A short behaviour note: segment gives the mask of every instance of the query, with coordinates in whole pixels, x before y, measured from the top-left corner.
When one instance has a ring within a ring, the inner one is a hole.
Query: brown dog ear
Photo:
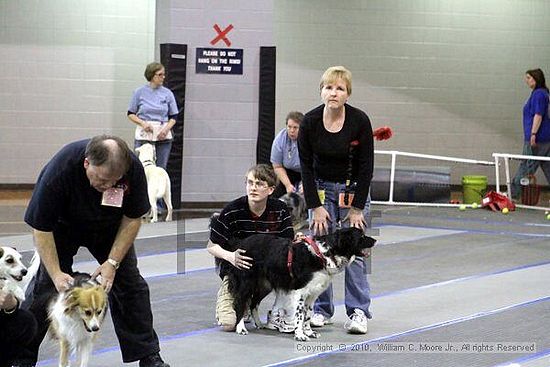
[[[80,289],[76,288],[74,288],[66,293],[64,300],[65,306],[66,306],[64,311],[65,313],[69,313],[73,311],[75,309],[79,302],[80,294]]]
[[[3,248],[0,247],[0,258],[3,256],[4,252]]]

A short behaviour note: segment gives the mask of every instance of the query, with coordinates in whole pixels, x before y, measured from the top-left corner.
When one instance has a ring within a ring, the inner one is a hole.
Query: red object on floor
[[[489,191],[485,196],[482,201],[482,207],[489,208],[494,211],[500,211],[506,207],[509,211],[515,211],[515,204],[506,196],[502,194],[498,193],[494,191]]]

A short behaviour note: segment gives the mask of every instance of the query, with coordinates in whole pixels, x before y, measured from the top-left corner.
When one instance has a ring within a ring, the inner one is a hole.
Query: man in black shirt
[[[124,362],[140,361],[139,367],[170,367],[160,359],[158,338],[153,328],[148,285],[140,275],[133,243],[141,225],[141,217],[150,209],[143,166],[123,140],[117,137],[104,135],[68,144],[62,148],[43,169],[40,174],[25,216],[25,222],[33,228],[34,241],[42,262],[35,279],[27,291],[27,298],[21,307],[32,311],[38,322],[38,333],[30,345],[24,349],[15,366],[34,366],[37,360],[39,347],[47,331],[47,304],[53,292],[66,290],[73,281],[72,270],[73,258],[80,246],[86,247],[100,264],[93,276],[101,276],[102,284],[109,293],[109,300],[112,317],[120,345]]]

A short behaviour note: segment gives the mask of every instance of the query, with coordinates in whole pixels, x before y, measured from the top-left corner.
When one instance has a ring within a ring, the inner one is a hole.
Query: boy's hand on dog
[[[231,264],[237,268],[240,269],[249,269],[251,268],[253,259],[250,257],[243,255],[246,251],[247,250],[241,249],[237,249],[236,251],[232,253],[233,255],[232,259],[230,259]]]
[[[60,272],[53,276],[52,275],[52,280],[58,292],[63,292],[70,288],[73,284],[74,283],[74,279],[68,274],[66,273]]]
[[[107,293],[109,293],[113,285],[116,272],[115,268],[111,264],[106,261],[97,268],[92,275],[91,278],[95,280],[97,277],[101,276],[101,284]]]

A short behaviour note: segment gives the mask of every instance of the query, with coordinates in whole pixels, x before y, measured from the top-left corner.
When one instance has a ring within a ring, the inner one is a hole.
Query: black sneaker
[[[170,367],[170,365],[164,362],[161,357],[159,353],[155,353],[144,358],[139,361],[139,367]]]
[[[22,363],[16,362],[10,367],[35,367],[36,365],[37,364],[31,363]]]

